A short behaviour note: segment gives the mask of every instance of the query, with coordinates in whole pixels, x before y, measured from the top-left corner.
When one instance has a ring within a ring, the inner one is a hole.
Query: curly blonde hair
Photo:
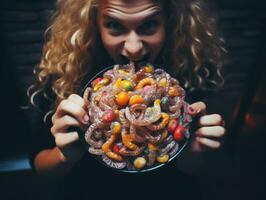
[[[58,2],[56,11],[51,25],[46,31],[47,41],[44,47],[41,62],[35,69],[35,74],[38,79],[31,94],[32,100],[35,95],[43,92],[46,97],[44,88],[49,84],[55,96],[55,107],[63,99],[67,98],[70,94],[79,92],[81,82],[92,67],[97,67],[93,61],[95,52],[95,46],[102,44],[97,43],[98,32],[96,24],[97,6],[97,0],[66,0]],[[218,37],[214,28],[212,19],[205,15],[205,11],[203,11],[200,1],[196,0],[171,0],[167,1],[159,0],[155,1],[159,3],[167,10],[166,15],[166,29],[167,35],[166,42],[161,52],[161,64],[168,66],[174,74],[188,91],[199,90],[205,91],[210,90],[215,90],[223,85],[223,80],[220,71],[222,65],[223,43],[222,39]]]
[[[189,91],[199,90],[204,91],[215,91],[223,86],[223,79],[221,73],[221,68],[223,64],[223,55],[226,51],[223,47],[223,39],[218,36],[215,28],[214,19],[206,15],[206,10],[203,10],[202,2],[195,0],[174,0],[168,2],[167,7],[169,15],[166,23],[167,25],[168,37],[163,54],[163,63],[171,67],[171,71],[182,83],[185,88]]]

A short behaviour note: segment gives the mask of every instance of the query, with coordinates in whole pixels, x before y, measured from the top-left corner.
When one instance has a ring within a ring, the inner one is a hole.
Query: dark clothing
[[[96,196],[101,199],[107,197],[117,199],[138,199],[142,197],[149,197],[153,199],[160,196],[166,198],[175,196],[180,198],[189,199],[195,198],[199,199],[199,191],[195,191],[197,187],[192,177],[189,177],[179,172],[175,166],[170,164],[160,169],[148,173],[132,174],[117,172],[102,165],[95,159],[90,156],[86,156],[82,161],[78,163],[72,172],[65,180],[62,188],[62,192],[64,195],[64,199],[75,199],[76,196],[81,196],[89,200],[89,197]]]
[[[151,199],[162,197],[165,199],[168,197],[180,199],[201,199],[198,180],[194,177],[186,175],[179,171],[174,161],[161,168],[148,172],[135,174],[120,172],[114,170],[106,167],[96,160],[95,157],[88,153],[78,162],[67,176],[65,176],[58,186],[57,195],[56,199],[90,199],[93,197],[98,197],[99,199],[108,198],[121,199],[149,197]],[[48,123],[44,124],[42,115],[35,110],[30,111],[30,116],[32,127],[32,142],[31,163],[38,152],[44,149],[51,148],[55,146],[54,138],[50,132],[51,122],[50,118],[48,116]],[[50,102],[43,102],[40,100],[39,104],[47,104]]]
[[[196,178],[184,174],[178,170],[174,161],[165,166],[150,172],[148,172],[137,174],[133,174],[118,172],[103,165],[94,157],[88,153],[77,163],[70,173],[66,176],[57,184],[58,188],[55,195],[57,200],[62,199],[89,199],[96,196],[102,199],[106,197],[110,198],[121,199],[145,197],[157,198],[161,196],[167,199],[167,197],[175,197],[187,199],[193,199],[195,198],[200,199],[200,195],[199,186]],[[51,148],[55,146],[54,138],[50,132],[49,127],[44,124],[42,119],[39,114],[31,112],[34,123],[32,146],[31,161],[32,161],[38,152],[44,149]]]

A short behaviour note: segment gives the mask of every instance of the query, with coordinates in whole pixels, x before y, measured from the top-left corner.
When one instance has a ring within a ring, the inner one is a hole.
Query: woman
[[[129,175],[119,175],[109,170],[102,168],[90,158],[79,142],[79,137],[77,131],[70,131],[70,127],[77,127],[85,131],[88,120],[83,99],[78,95],[87,80],[103,67],[118,63],[127,63],[132,60],[137,66],[143,62],[148,62],[169,67],[168,71],[179,80],[192,100],[202,99],[207,94],[220,88],[222,84],[222,78],[220,74],[222,48],[220,40],[213,29],[210,20],[205,16],[200,3],[195,0],[130,0],[65,0],[58,2],[58,8],[52,24],[47,30],[48,40],[45,45],[41,62],[35,71],[38,81],[32,89],[31,101],[33,105],[45,106],[44,111],[47,124],[41,131],[41,121],[34,131],[35,136],[40,142],[34,142],[36,146],[32,158],[32,164],[37,172],[45,174],[74,174],[70,182],[75,183],[80,181],[77,177],[88,177],[88,181],[93,175],[98,177],[92,181],[92,185],[101,184],[98,188],[114,187],[109,181],[116,174],[120,181],[128,180],[127,187],[123,184],[118,186],[125,189],[134,189],[130,182],[134,180],[142,184],[143,177],[149,182],[162,179],[167,182],[167,178],[158,174],[167,173],[173,177],[178,174],[177,179],[182,179],[179,169],[192,172],[200,168],[203,160],[202,153],[207,149],[215,149],[220,148],[225,129],[222,125],[222,117],[218,114],[206,115],[206,105],[201,101],[190,104],[190,114],[194,116],[200,116],[195,139],[187,149],[184,158],[193,158],[193,163],[188,159],[178,159],[179,164],[171,166],[151,174],[133,176]],[[104,187],[102,177],[106,177],[107,183]],[[96,187],[89,186],[88,191],[93,191]],[[181,183],[177,180],[177,186]],[[74,185],[68,187],[73,189]],[[92,169],[93,173],[88,173]]]

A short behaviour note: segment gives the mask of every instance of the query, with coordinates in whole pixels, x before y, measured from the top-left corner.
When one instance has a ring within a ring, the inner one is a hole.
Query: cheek
[[[113,55],[119,48],[121,43],[121,39],[119,37],[115,37],[111,36],[108,32],[102,30],[101,33],[101,37],[103,44],[105,48],[109,53],[109,54]]]
[[[160,30],[155,34],[151,37],[147,38],[147,44],[148,44],[150,49],[153,53],[158,54],[162,48],[165,42],[165,31],[166,30],[162,29]]]

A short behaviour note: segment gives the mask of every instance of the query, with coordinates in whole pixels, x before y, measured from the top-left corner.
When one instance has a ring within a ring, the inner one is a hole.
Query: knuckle
[[[205,110],[207,106],[206,105],[203,101],[201,101],[199,102],[201,109],[201,110]]]
[[[68,98],[69,99],[75,99],[77,95],[75,94],[70,94]]]
[[[61,135],[55,135],[55,141],[56,145],[60,148],[63,148],[65,146],[65,142],[63,140]]]
[[[61,101],[59,105],[59,107],[63,110],[67,110],[67,108],[69,105],[69,104],[68,100],[65,99]]]
[[[66,124],[71,124],[73,121],[71,117],[67,115],[64,115],[62,118],[62,122],[64,122]]]
[[[76,108],[75,112],[72,113],[72,114],[76,120],[81,121],[82,121],[83,117],[84,113],[85,114],[81,108],[77,107],[77,110]]]
[[[53,125],[50,129],[51,133],[54,134],[55,134],[56,131],[54,126]]]
[[[69,126],[73,126],[74,124],[74,126],[79,124],[77,121],[77,120],[70,116],[66,115],[65,115],[62,120],[64,124],[68,125]]]
[[[73,94],[69,95],[68,99],[74,101],[80,100],[80,96],[79,96],[76,94]]]
[[[68,145],[73,143],[78,140],[78,136],[77,133],[68,134],[60,133],[62,134],[57,134],[55,135],[55,139],[56,145],[60,148],[62,148],[68,146]]]
[[[79,105],[82,106],[84,105],[84,101],[82,97],[76,94],[72,94],[67,98],[74,103]]]
[[[53,125],[55,122],[55,115],[54,113],[51,119]]]
[[[207,107],[206,106],[205,102],[201,101],[200,102],[203,107]]]

